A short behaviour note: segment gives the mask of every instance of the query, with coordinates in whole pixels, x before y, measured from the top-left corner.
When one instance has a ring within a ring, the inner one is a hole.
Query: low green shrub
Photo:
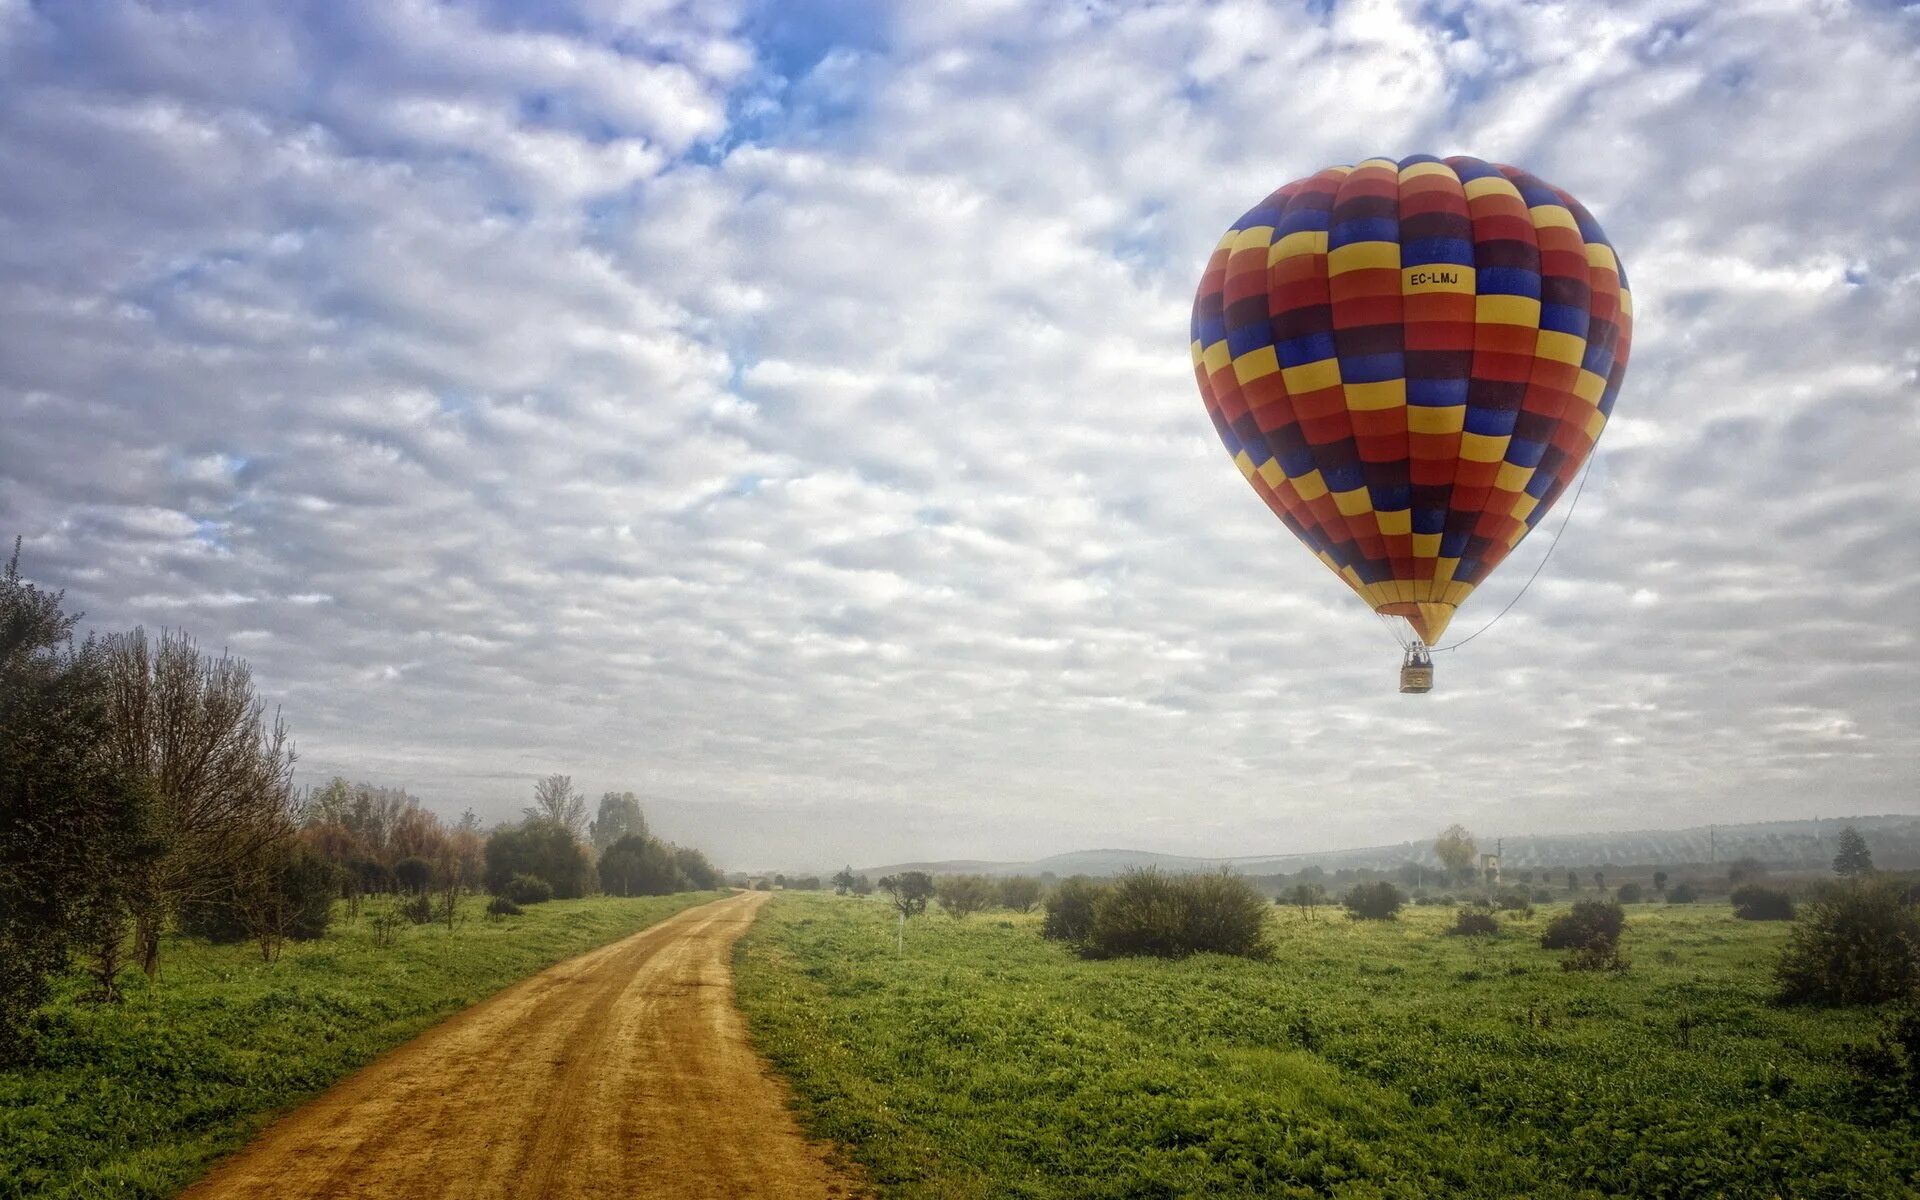
[[[1784,891],[1755,884],[1746,884],[1735,889],[1730,895],[1735,917],[1748,920],[1792,920],[1796,914],[1792,898]]]
[[[1619,903],[1609,900],[1583,900],[1575,903],[1570,911],[1550,921],[1542,937],[1541,946],[1547,949],[1578,949],[1588,947],[1597,941],[1616,942],[1624,927],[1625,915]]]
[[[1379,881],[1355,885],[1342,900],[1350,918],[1358,920],[1390,920],[1395,918],[1406,902],[1404,894],[1389,881]],[[1441,903],[1450,905],[1453,901],[1451,896],[1442,896]]]
[[[553,890],[550,884],[542,878],[524,874],[516,874],[509,879],[500,893],[520,906],[547,902],[553,898]]]
[[[1127,872],[1094,898],[1091,927],[1081,947],[1089,957],[1146,956],[1176,958],[1203,952],[1262,958],[1270,950],[1266,938],[1267,898],[1245,880],[1226,873],[1171,876],[1151,869]]]
[[[1869,881],[1833,886],[1807,904],[1776,964],[1775,975],[1782,1001],[1832,1006],[1876,1003],[1915,995],[1920,988],[1920,918],[1894,885]]]
[[[1492,936],[1499,932],[1499,923],[1493,912],[1483,907],[1466,907],[1458,910],[1453,924],[1447,931],[1448,935],[1465,936]]]
[[[1073,876],[1057,884],[1047,896],[1044,905],[1042,937],[1078,944],[1085,941],[1092,931],[1094,904],[1104,886],[1085,876]]]
[[[524,909],[506,894],[492,897],[485,911],[489,917],[500,918],[521,915]]]

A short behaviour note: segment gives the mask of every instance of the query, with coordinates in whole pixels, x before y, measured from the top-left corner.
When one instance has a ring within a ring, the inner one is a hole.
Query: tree
[[[711,890],[722,886],[722,878],[720,873],[700,850],[687,847],[670,846],[678,868],[687,885],[696,890]]]
[[[673,849],[652,836],[628,834],[615,841],[602,853],[598,866],[602,890],[611,895],[622,896],[662,895],[689,889],[690,883],[681,872]]]
[[[597,850],[603,850],[624,836],[633,835],[645,836],[649,832],[637,797],[632,791],[618,792],[604,792],[600,799],[596,816],[589,826],[591,842]]]
[[[905,919],[925,912],[928,901],[935,895],[935,885],[931,875],[922,871],[905,871],[896,875],[886,876],[880,879],[878,885],[880,889],[888,894],[892,905]]]
[[[854,877],[852,885],[852,891],[855,896],[862,897],[872,894],[875,885],[866,874],[859,874]]]
[[[1663,897],[1665,896],[1669,877],[1667,872],[1662,870],[1654,872],[1653,879],[1654,890]]]
[[[1592,875],[1592,879],[1597,890],[1604,893],[1606,889],[1606,885],[1605,876],[1603,871],[1596,870]]]
[[[1833,861],[1834,873],[1843,878],[1851,878],[1870,872],[1873,868],[1871,853],[1863,836],[1853,826],[1847,826],[1841,831],[1838,841],[1838,851]]]
[[[935,893],[934,881],[928,873],[921,871],[907,871],[884,877],[879,881],[879,887],[888,894],[892,905],[899,915],[896,949],[897,953],[903,952],[905,923],[909,918],[924,912],[928,901]]]
[[[941,909],[957,920],[990,908],[996,898],[996,889],[992,881],[984,876],[975,874],[946,875],[936,881],[935,895]]]
[[[1579,877],[1574,869],[1569,869],[1566,873],[1566,882],[1569,893],[1577,892],[1580,887]]]
[[[1039,880],[1032,877],[1016,875],[1003,878],[998,885],[999,901],[1003,906],[1021,913],[1030,913],[1039,903],[1044,891],[1043,886]]]
[[[1297,883],[1284,898],[1300,909],[1303,919],[1312,919],[1317,908],[1326,898],[1325,891],[1318,883]]]
[[[297,809],[290,781],[295,754],[279,716],[269,721],[246,662],[228,655],[205,656],[186,634],[164,630],[156,640],[139,629],[106,639],[112,754],[121,773],[141,780],[152,798],[149,829],[157,850],[137,882],[134,906],[136,951],[149,977],[157,971],[161,927],[184,903],[218,901],[231,892],[241,871],[293,834]]]
[[[849,864],[840,871],[834,874],[831,880],[835,890],[836,894],[845,896],[854,887],[855,875]]]
[[[1477,847],[1471,833],[1463,826],[1457,823],[1449,826],[1440,833],[1434,845],[1434,850],[1444,867],[1457,879],[1465,878],[1472,873]]]
[[[1743,857],[1730,864],[1727,877],[1730,884],[1737,885],[1763,878],[1768,874],[1766,866],[1757,859],[1750,857]]]
[[[394,878],[401,889],[410,894],[420,894],[425,892],[433,882],[434,872],[432,863],[423,857],[411,856],[397,861],[393,867]]]
[[[535,783],[534,803],[522,810],[528,821],[545,821],[565,831],[576,841],[585,840],[588,824],[585,797],[573,789],[570,775],[551,774]]]
[[[485,882],[489,892],[500,893],[514,875],[523,873],[546,881],[557,898],[572,899],[585,895],[590,877],[586,848],[564,828],[543,820],[529,820],[520,826],[498,829],[488,838],[485,848]]]
[[[20,1036],[27,1017],[47,998],[47,978],[64,968],[75,943],[108,949],[114,963],[103,988],[109,999],[132,885],[151,848],[145,835],[149,801],[138,779],[125,775],[105,752],[110,716],[105,658],[97,642],[72,643],[79,616],[63,612],[64,593],[48,593],[19,578],[17,545],[0,578],[0,1062],[18,1059],[26,1050]]]

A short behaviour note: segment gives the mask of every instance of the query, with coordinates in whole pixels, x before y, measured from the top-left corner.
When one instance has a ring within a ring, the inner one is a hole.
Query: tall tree
[[[1472,873],[1477,846],[1471,833],[1462,825],[1456,823],[1449,826],[1440,833],[1434,845],[1435,852],[1445,868],[1457,878],[1464,878]]]
[[[1871,871],[1873,866],[1870,850],[1863,836],[1851,825],[1841,831],[1838,841],[1838,851],[1833,861],[1833,869],[1836,875],[1846,878],[1852,878]]]
[[[529,820],[546,822],[565,830],[577,840],[585,840],[588,822],[585,797],[573,789],[570,775],[553,774],[536,781],[534,803],[522,811]]]
[[[142,628],[106,639],[112,755],[119,771],[142,782],[152,798],[150,829],[159,851],[144,873],[135,907],[136,952],[149,976],[157,970],[161,928],[185,904],[220,901],[236,884],[240,873],[274,845],[292,838],[297,810],[291,782],[294,753],[283,721],[268,718],[244,659],[203,654],[186,634],[168,631],[151,640]]]
[[[632,791],[618,792],[607,791],[600,798],[596,816],[589,826],[590,839],[597,850],[604,850],[625,836],[647,836],[648,830],[637,796]]]
[[[96,642],[75,646],[71,636],[80,617],[63,612],[63,593],[48,593],[19,578],[17,545],[0,578],[0,1061],[15,1059],[25,1050],[19,1035],[26,1017],[47,998],[47,978],[65,967],[75,941],[107,947],[116,967],[130,878],[144,851],[144,796],[105,754],[109,717],[104,659]],[[102,988],[111,995],[113,971],[107,971]]]

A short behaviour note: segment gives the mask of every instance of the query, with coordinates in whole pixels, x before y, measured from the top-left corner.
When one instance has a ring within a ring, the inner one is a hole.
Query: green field
[[[76,1002],[82,983],[69,980],[43,1016],[39,1065],[27,1071],[0,1071],[0,1197],[169,1197],[222,1154],[238,1147],[276,1111],[299,1101],[439,1020],[542,968],[619,938],[723,893],[704,892],[652,898],[552,901],[496,924],[481,917],[486,897],[468,898],[458,927],[406,927],[391,948],[375,946],[367,919],[335,925],[323,941],[290,944],[277,964],[263,964],[252,945],[217,947],[179,937],[165,943],[157,986],[131,973],[126,1002],[106,1007]]]
[[[1537,938],[1554,905],[1486,940],[1444,936],[1451,909],[1410,909],[1395,923],[1355,923],[1324,909],[1318,922],[1276,909],[1273,960],[1085,961],[1037,936],[1038,918],[992,913],[960,923],[933,912],[909,924],[905,958],[894,957],[894,923],[881,901],[786,893],[769,906],[737,952],[739,995],[759,1044],[791,1081],[811,1133],[844,1143],[889,1197],[1006,1197],[1888,1197],[1920,1195],[1920,1130],[1910,1123],[1875,1126],[1856,1113],[1839,1050],[1878,1032],[1876,1012],[1784,1010],[1769,1004],[1769,969],[1787,926],[1736,921],[1725,906],[1629,906],[1626,973],[1567,973]]]

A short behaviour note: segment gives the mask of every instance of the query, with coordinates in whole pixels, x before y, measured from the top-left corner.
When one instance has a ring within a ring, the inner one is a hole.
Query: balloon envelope
[[[1624,272],[1597,222],[1573,197],[1520,169],[1470,158],[1418,156],[1333,167],[1279,188],[1233,224],[1210,258],[1195,301],[1190,345],[1200,390],[1218,433],[1244,476],[1284,524],[1378,613],[1405,618],[1426,645],[1438,640],[1459,605],[1533,528],[1575,479],[1612,411],[1628,358],[1632,306]]]

